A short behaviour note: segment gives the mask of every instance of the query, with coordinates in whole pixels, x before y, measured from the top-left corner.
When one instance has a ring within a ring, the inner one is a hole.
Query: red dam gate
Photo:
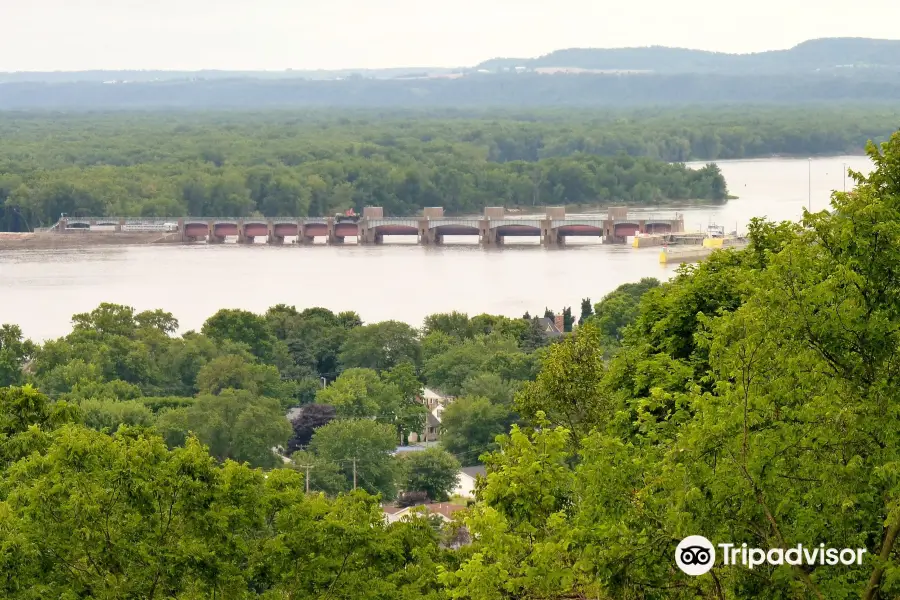
[[[328,228],[327,224],[323,223],[309,223],[304,228],[304,235],[308,237],[324,237],[328,235]]]
[[[617,237],[626,237],[635,235],[639,230],[638,224],[630,223],[623,223],[619,224],[616,224],[614,228],[614,235]]]
[[[568,225],[557,228],[558,235],[565,236],[603,236],[603,229],[599,227],[588,225]]]
[[[208,236],[209,232],[209,228],[207,224],[194,223],[185,225],[184,230],[184,236],[194,238],[204,237]]]
[[[540,236],[541,232],[540,228],[524,225],[504,225],[496,228],[497,234],[500,236]]]
[[[239,234],[238,225],[231,223],[219,223],[214,225],[214,235],[219,237],[232,236],[238,236]]]
[[[297,224],[284,223],[282,224],[274,224],[274,234],[279,237],[296,236],[298,235],[298,228]]]
[[[268,235],[268,226],[265,224],[254,223],[245,225],[244,230],[245,236],[250,237],[262,237]]]
[[[358,236],[359,232],[357,224],[351,223],[341,223],[334,225],[334,236],[339,237]]]
[[[382,225],[374,228],[377,235],[418,235],[418,228],[404,225]]]

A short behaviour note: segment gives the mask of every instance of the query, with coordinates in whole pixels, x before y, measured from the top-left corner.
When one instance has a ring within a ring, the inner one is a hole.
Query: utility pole
[[[356,460],[357,460],[354,456],[353,461],[353,490],[355,491],[357,487],[357,481]]]
[[[533,191],[533,206],[537,205],[539,199],[540,189],[540,185],[543,179],[543,175],[539,167],[532,173]]]
[[[847,168],[846,163],[843,163],[843,190],[846,194],[846,184]]]
[[[312,466],[308,464],[303,466],[305,466],[306,473],[305,480],[306,494],[308,495],[310,491],[310,482],[309,475],[311,467]]]

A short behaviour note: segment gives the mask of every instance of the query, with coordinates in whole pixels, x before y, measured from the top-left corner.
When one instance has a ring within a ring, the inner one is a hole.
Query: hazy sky
[[[161,69],[286,69],[412,66],[468,66],[496,56],[534,57],[560,48],[666,45],[734,52],[746,52],[789,47],[809,38],[840,36],[898,38],[899,0],[538,0],[367,0],[0,0],[0,70]]]

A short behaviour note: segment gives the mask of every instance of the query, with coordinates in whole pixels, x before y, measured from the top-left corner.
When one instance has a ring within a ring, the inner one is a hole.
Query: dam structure
[[[566,215],[565,207],[549,207],[544,214],[510,215],[503,207],[487,207],[481,216],[455,217],[444,216],[442,207],[424,208],[422,216],[400,217],[385,217],[381,207],[364,207],[362,216],[308,217],[299,218],[289,217],[169,217],[139,218],[97,217],[62,217],[52,231],[59,233],[102,231],[107,232],[160,231],[162,241],[176,243],[206,242],[211,244],[224,243],[227,238],[236,238],[237,243],[257,243],[257,238],[264,238],[267,244],[285,244],[289,238],[291,244],[312,245],[318,238],[335,245],[342,244],[348,238],[355,238],[358,244],[381,244],[386,236],[414,236],[420,245],[439,245],[451,236],[477,236],[480,244],[487,247],[502,246],[508,238],[537,238],[546,246],[564,245],[566,239],[573,237],[596,237],[607,243],[625,243],[628,237],[638,234],[664,234],[684,232],[684,219],[681,213],[664,214],[632,213],[625,207],[610,208],[606,214],[582,215]]]

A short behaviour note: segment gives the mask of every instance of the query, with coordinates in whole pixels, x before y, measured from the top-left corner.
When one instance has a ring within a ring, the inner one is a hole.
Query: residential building
[[[475,466],[471,467],[465,467],[461,469],[458,482],[451,495],[466,498],[475,498],[475,487],[478,476],[486,477],[486,470],[484,466]]]
[[[409,437],[410,443],[433,442],[439,440],[441,429],[441,415],[446,405],[453,401],[452,397],[445,396],[429,388],[425,388],[422,394],[418,399],[429,411],[426,415],[425,431],[418,433],[411,433]]]
[[[426,387],[418,400],[427,407],[430,411],[439,406],[442,406],[452,401],[453,397],[446,396],[436,391]]]
[[[538,322],[546,338],[551,339],[557,338],[563,335],[563,319],[561,314],[554,319],[546,318],[539,318]]]
[[[426,414],[425,436],[423,441],[428,442],[437,442],[440,436],[441,422],[440,418],[433,411]]]

